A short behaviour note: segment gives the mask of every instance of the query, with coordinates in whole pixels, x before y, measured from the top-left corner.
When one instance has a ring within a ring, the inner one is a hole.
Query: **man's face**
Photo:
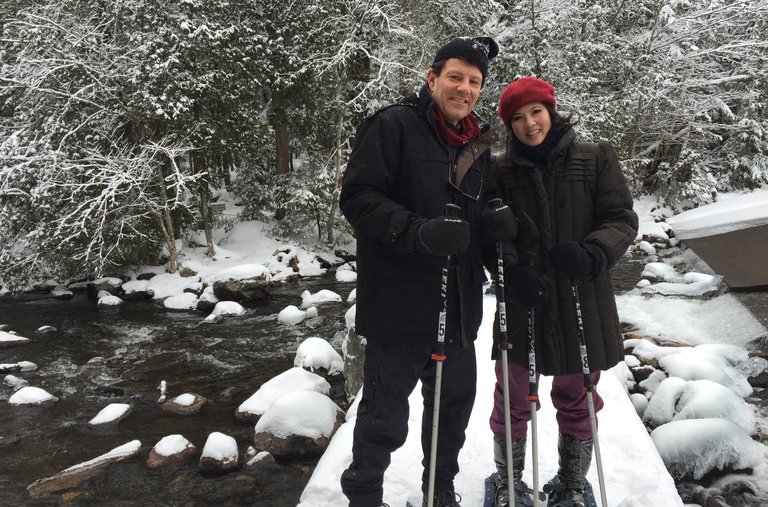
[[[441,109],[448,124],[455,125],[472,111],[477,103],[482,85],[482,75],[479,68],[456,58],[450,58],[446,62],[439,76],[435,74],[433,70],[429,69],[427,75],[427,83],[437,107]]]

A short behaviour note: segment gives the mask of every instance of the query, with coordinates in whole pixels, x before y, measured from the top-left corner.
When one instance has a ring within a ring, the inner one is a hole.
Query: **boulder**
[[[24,344],[29,343],[30,340],[28,338],[18,335],[13,332],[4,331],[0,331],[0,349],[7,348],[15,347]]]
[[[240,468],[242,464],[242,459],[238,449],[237,443],[233,437],[219,432],[211,432],[203,448],[199,464],[199,470],[212,473],[225,473]]]
[[[286,394],[276,399],[255,425],[254,447],[267,451],[277,458],[312,458],[321,456],[327,448],[334,433],[344,421],[345,413],[326,395],[313,391],[301,391]]]
[[[213,282],[213,290],[216,297],[220,300],[225,300],[236,301],[262,299],[266,298],[271,294],[272,288],[271,274],[264,266],[256,265],[242,266],[225,271],[220,274],[220,278]]]
[[[162,409],[181,415],[190,415],[199,412],[207,401],[205,397],[192,393],[185,393],[163,403]]]
[[[197,453],[197,448],[182,435],[177,434],[163,437],[153,448],[150,452],[147,461],[148,468],[155,470],[163,469],[179,465],[191,460]]]
[[[345,378],[345,391],[348,401],[353,400],[356,396],[363,384],[363,373],[366,341],[364,337],[357,335],[354,328],[349,328],[345,339],[342,344],[342,350],[344,361],[343,369]]]
[[[98,457],[86,462],[75,465],[64,470],[53,476],[37,480],[28,486],[27,490],[32,498],[38,498],[61,491],[77,487],[86,481],[100,474],[111,464],[127,459],[137,454],[141,446],[140,441],[134,440],[112,450]]]

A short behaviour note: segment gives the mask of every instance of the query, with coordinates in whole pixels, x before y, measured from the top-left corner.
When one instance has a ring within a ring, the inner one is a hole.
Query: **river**
[[[67,302],[48,298],[28,301],[8,300],[0,302],[0,324],[32,340],[28,345],[0,350],[0,364],[30,361],[39,366],[35,371],[14,374],[60,398],[58,402],[35,406],[12,406],[7,403],[13,389],[0,387],[0,487],[3,505],[51,505],[50,500],[36,503],[27,494],[26,485],[138,438],[142,442],[142,456],[163,436],[180,433],[201,449],[209,433],[215,430],[235,437],[242,451],[253,442],[253,425],[237,421],[234,410],[263,383],[293,366],[295,351],[306,336],[321,336],[339,350],[344,334],[347,303],[322,304],[318,318],[293,327],[277,323],[277,313],[288,305],[301,305],[301,292],[329,289],[346,298],[355,284],[336,282],[331,276],[286,283],[277,287],[269,300],[250,307],[244,316],[226,318],[218,324],[201,324],[204,315],[197,312],[169,312],[151,301],[129,301],[115,309],[102,310],[82,292]],[[196,468],[182,473],[149,471],[142,460],[133,459],[117,465],[91,482],[76,502],[99,504],[109,498],[109,505],[210,505],[225,500],[254,502],[265,507],[295,506],[313,468],[314,461],[291,461],[253,475],[210,477],[202,482]],[[158,385],[165,379],[169,398],[189,391],[211,400],[199,415],[180,416],[160,409]],[[94,430],[86,423],[109,403],[130,403],[134,412],[112,430]],[[331,397],[344,408],[343,378],[332,382]],[[53,326],[57,331],[46,333],[36,332],[42,326]]]

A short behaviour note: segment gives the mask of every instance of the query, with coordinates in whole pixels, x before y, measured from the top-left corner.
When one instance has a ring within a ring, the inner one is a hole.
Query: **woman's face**
[[[511,116],[510,125],[512,130],[518,140],[525,145],[533,147],[541,144],[550,130],[551,126],[551,118],[549,112],[543,103],[537,102],[524,105]]]

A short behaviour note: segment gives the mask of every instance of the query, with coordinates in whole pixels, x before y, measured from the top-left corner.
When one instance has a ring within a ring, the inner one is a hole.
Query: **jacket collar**
[[[568,150],[575,141],[577,135],[571,126],[566,126],[560,139],[552,148],[547,156],[546,161],[547,166],[551,165],[555,160],[565,155]],[[516,161],[523,164],[528,165],[535,166],[536,163],[521,155],[518,150],[516,145],[516,141],[512,132],[508,131],[510,136],[507,145],[507,159]]]

